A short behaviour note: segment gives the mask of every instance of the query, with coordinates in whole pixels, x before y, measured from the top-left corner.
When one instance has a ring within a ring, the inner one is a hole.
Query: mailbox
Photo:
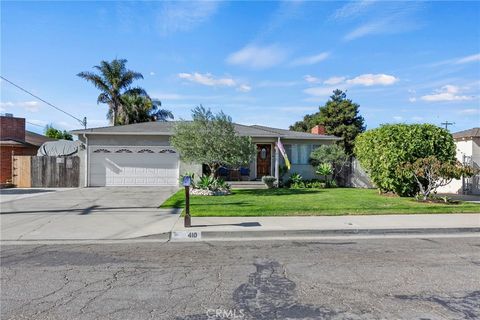
[[[183,182],[182,182],[184,187],[190,187],[191,183],[191,177],[189,176],[184,176],[183,178]]]

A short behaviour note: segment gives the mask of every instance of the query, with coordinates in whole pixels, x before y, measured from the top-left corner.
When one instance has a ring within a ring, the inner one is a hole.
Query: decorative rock
[[[231,194],[230,190],[217,190],[215,191],[203,189],[191,189],[190,193],[191,195],[210,196],[223,196]]]

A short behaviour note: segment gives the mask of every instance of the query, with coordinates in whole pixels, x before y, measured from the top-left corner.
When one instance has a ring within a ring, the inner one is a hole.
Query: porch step
[[[266,188],[265,184],[261,181],[228,181],[232,189],[266,189]]]

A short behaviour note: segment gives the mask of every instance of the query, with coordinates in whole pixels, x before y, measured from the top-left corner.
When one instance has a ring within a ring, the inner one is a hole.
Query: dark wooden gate
[[[79,187],[79,178],[80,158],[77,156],[64,157],[48,156],[33,156],[31,159],[31,187]]]

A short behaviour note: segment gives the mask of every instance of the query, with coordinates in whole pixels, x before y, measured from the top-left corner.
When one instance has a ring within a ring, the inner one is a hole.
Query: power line
[[[20,86],[0,75],[0,78],[14,86],[24,92],[32,96],[48,105],[65,114],[71,117],[76,120],[80,123],[86,128],[86,118],[85,116],[83,120],[81,120],[73,115],[50,103],[34,94]]]
[[[40,127],[44,128],[44,126],[30,122],[26,121],[27,124],[28,122],[28,124]]]
[[[448,130],[448,126],[453,125],[456,123],[454,122],[444,121],[446,122],[442,122],[441,125],[444,125],[445,129]]]

